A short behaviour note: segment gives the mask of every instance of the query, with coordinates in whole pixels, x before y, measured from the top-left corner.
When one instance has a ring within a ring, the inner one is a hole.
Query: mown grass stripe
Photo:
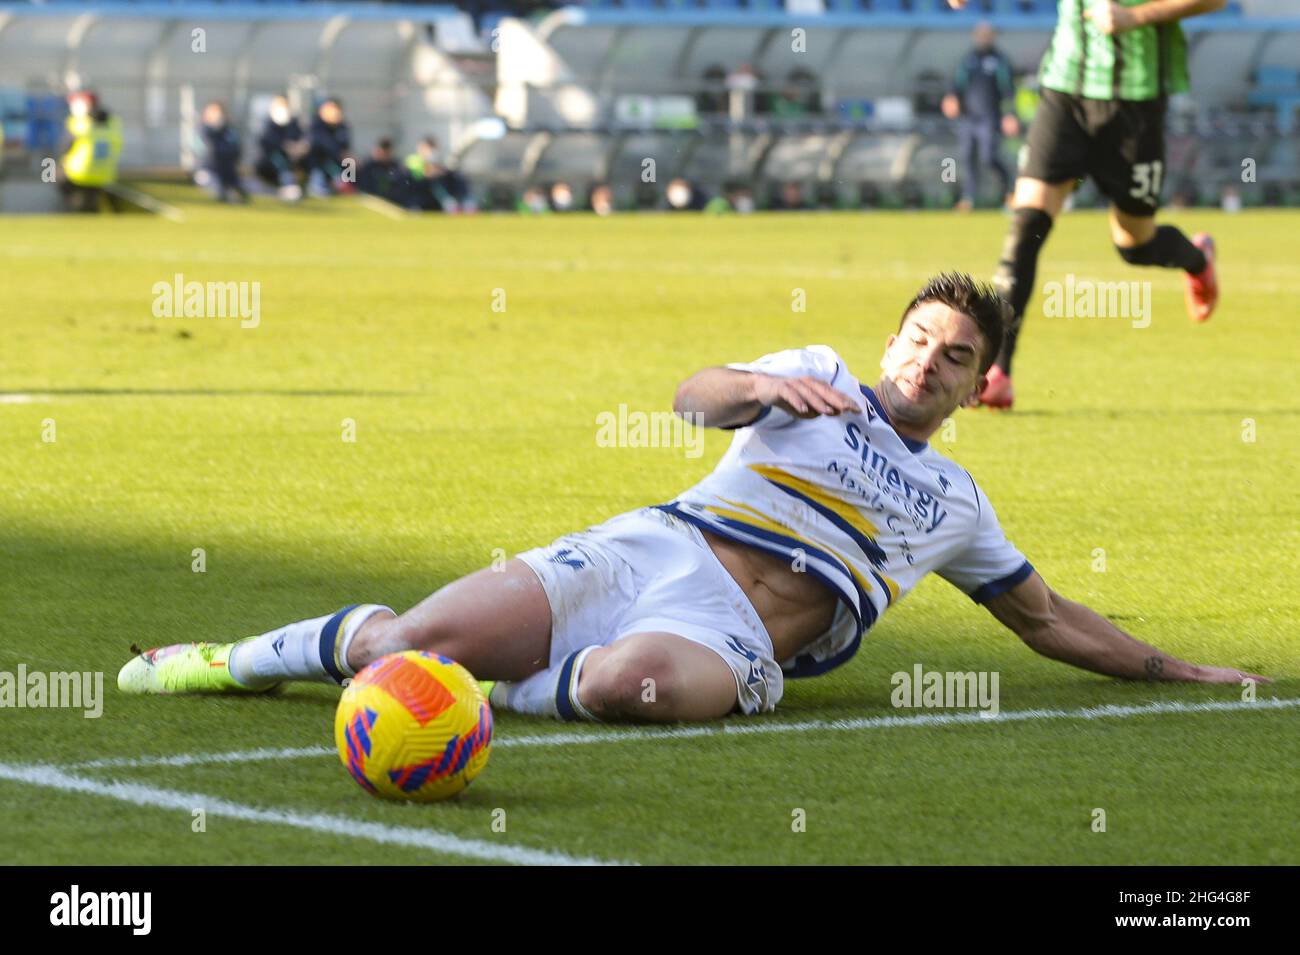
[[[610,864],[595,859],[501,843],[470,839],[422,828],[395,826],[321,813],[262,808],[235,802],[207,794],[166,789],[134,783],[84,778],[53,766],[35,765],[26,766],[0,763],[0,779],[67,792],[110,798],[138,806],[191,813],[200,806],[207,814],[243,821],[284,826],[331,835],[485,861],[525,865],[597,865]]]
[[[1216,701],[1202,702],[1158,701],[1137,705],[1108,705],[1072,710],[1044,708],[1002,712],[990,718],[977,711],[931,713],[792,722],[754,721],[661,728],[636,727],[603,731],[550,733],[494,739],[492,746],[498,748],[578,745],[656,740],[676,740],[735,735],[761,735],[796,732],[865,730],[895,728],[982,725],[1039,720],[1125,718],[1153,715],[1278,710],[1300,706],[1300,698],[1269,698],[1252,701]],[[179,754],[169,756],[108,758],[70,764],[65,769],[89,770],[115,768],[176,767],[198,765],[268,761],[337,755],[330,745],[289,748],[266,748],[231,752]]]

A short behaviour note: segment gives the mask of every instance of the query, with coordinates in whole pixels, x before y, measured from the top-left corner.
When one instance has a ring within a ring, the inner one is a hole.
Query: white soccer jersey
[[[873,391],[854,378],[831,347],[817,345],[768,355],[751,363],[734,363],[727,367],[785,377],[813,376],[858,400],[864,411],[802,419],[776,408],[765,408],[755,421],[738,429],[729,448],[712,473],[670,503],[658,506],[714,533],[784,557],[831,588],[841,600],[831,627],[796,657],[780,663],[787,676],[818,675],[849,660],[881,613],[908,593],[927,573],[936,572],[981,603],[1026,580],[1034,568],[1006,538],[991,506],[968,472],[930,447],[897,434]]]

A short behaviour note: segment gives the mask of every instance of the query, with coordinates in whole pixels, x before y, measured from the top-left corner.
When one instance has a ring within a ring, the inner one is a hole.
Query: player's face
[[[983,378],[979,367],[983,340],[975,323],[968,317],[939,302],[927,302],[913,310],[897,333],[890,336],[881,362],[883,398],[887,410],[896,421],[913,426],[942,420],[982,387]]]

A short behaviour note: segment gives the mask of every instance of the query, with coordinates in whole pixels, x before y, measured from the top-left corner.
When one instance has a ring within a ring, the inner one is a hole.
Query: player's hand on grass
[[[1086,19],[1091,19],[1100,31],[1107,35],[1114,35],[1123,33],[1133,29],[1139,25],[1135,15],[1127,8],[1115,2],[1106,2],[1095,2],[1083,12]]]
[[[765,407],[770,406],[779,408],[797,417],[806,419],[823,415],[834,416],[847,411],[862,411],[861,405],[849,396],[814,377],[784,377],[760,375],[755,383],[754,398]]]
[[[1196,665],[1192,666],[1192,681],[1197,682],[1220,684],[1234,684],[1239,685],[1246,680],[1267,684],[1273,682],[1270,678],[1260,675],[1247,673],[1234,668],[1215,667]]]

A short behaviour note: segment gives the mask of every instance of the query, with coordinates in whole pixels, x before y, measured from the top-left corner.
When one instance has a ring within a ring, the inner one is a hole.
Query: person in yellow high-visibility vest
[[[70,211],[98,212],[102,189],[117,182],[119,161],[122,148],[122,132],[120,120],[100,107],[92,113],[88,124],[69,125],[71,144],[62,159],[63,176],[60,185],[66,208]]]

